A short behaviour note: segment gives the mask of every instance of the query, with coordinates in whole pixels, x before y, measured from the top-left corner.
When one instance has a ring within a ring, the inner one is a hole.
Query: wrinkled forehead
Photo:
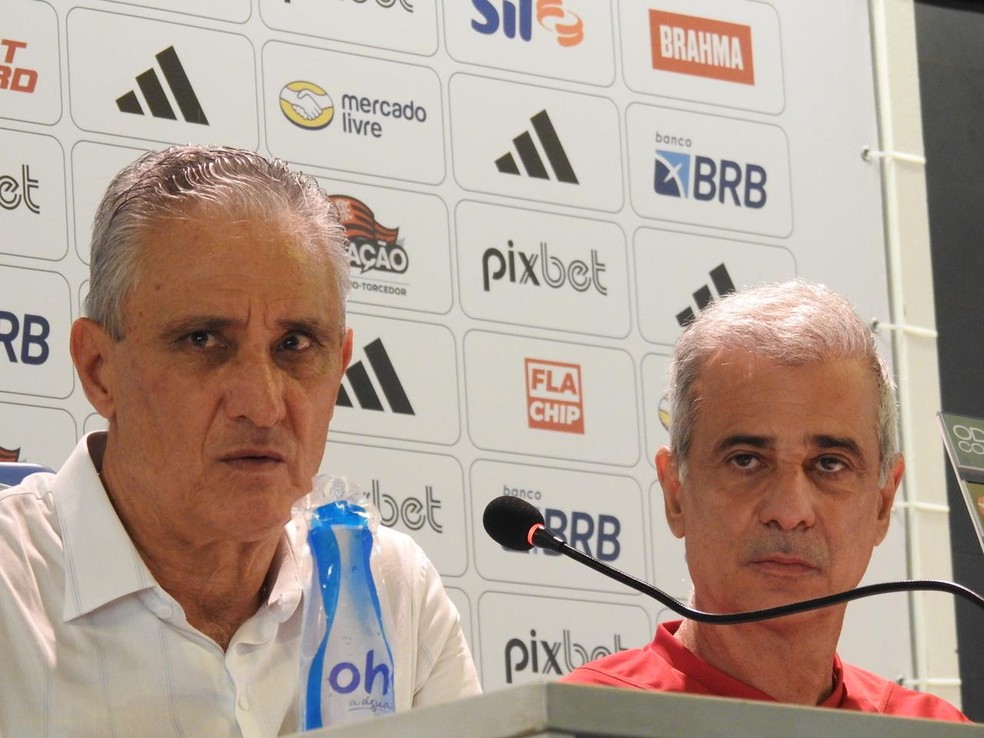
[[[212,208],[196,208],[189,212],[180,212],[152,220],[138,237],[135,279],[125,301],[130,304],[135,296],[142,295],[141,302],[147,299],[166,299],[170,296],[196,301],[203,297],[202,292],[235,291],[263,296],[267,299],[278,297],[317,301],[337,301],[337,279],[325,245],[311,240],[285,212],[271,218],[258,218],[250,214],[238,214]],[[156,297],[148,296],[147,291],[158,293]]]
[[[873,436],[877,437],[880,400],[878,381],[868,365],[859,359],[837,359],[806,362],[788,362],[758,355],[742,350],[729,349],[715,352],[703,364],[691,389],[695,412],[695,428],[708,418],[721,419],[727,417],[739,420],[744,414],[754,412],[763,420],[768,419],[771,409],[803,407],[804,416],[809,411],[844,410],[843,399],[850,398],[850,415],[843,418]]]

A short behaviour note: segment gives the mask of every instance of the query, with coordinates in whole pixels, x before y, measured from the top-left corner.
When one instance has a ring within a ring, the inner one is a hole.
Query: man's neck
[[[256,612],[267,594],[266,586],[283,532],[279,530],[260,540],[246,542],[215,540],[197,545],[179,531],[167,531],[154,519],[147,519],[145,502],[113,473],[112,465],[104,466],[105,436],[94,435],[90,442],[90,454],[109,497],[132,542],[158,584],[180,604],[190,625],[214,640],[225,650],[239,627]]]
[[[830,608],[826,611],[815,612],[768,621],[738,625],[710,625],[684,619],[675,636],[687,649],[712,666],[784,703],[814,706],[823,702],[832,693],[834,657],[843,619],[843,609]]]
[[[225,650],[240,626],[256,612],[268,595],[268,585],[276,552],[276,541],[272,549],[267,545],[256,544],[236,547],[204,548],[196,552],[188,551],[181,555],[173,551],[150,552],[137,545],[142,557],[156,580],[182,607],[189,624],[213,640]]]

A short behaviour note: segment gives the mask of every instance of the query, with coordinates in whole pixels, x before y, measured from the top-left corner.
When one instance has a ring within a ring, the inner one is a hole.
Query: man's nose
[[[763,498],[759,510],[760,522],[766,525],[774,525],[783,530],[793,530],[797,528],[811,528],[815,521],[815,486],[807,470],[798,465],[789,465],[769,481],[770,485]]]
[[[245,351],[231,363],[226,379],[227,383],[225,390],[225,409],[228,416],[233,419],[246,419],[258,427],[272,427],[284,418],[286,411],[286,405],[284,399],[284,376],[267,350],[261,351]]]

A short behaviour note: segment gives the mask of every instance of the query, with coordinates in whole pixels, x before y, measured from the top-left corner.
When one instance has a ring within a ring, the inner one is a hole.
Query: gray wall
[[[921,0],[916,3],[917,36],[927,172],[927,183],[937,321],[942,405],[945,410],[984,418],[984,217],[984,2],[929,2]],[[956,604],[963,710],[975,721],[984,721],[984,612],[963,601]],[[978,592],[984,592],[984,558],[952,472],[948,477],[954,579]]]

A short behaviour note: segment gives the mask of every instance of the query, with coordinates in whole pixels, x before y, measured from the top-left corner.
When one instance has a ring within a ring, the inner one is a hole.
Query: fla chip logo
[[[525,358],[525,365],[528,423],[529,428],[580,434],[585,433],[583,389],[580,365],[532,358]]]
[[[290,122],[299,127],[311,130],[318,130],[327,127],[333,120],[335,111],[334,104],[331,98],[323,88],[314,83],[301,80],[296,80],[285,85],[281,90],[279,98],[279,103],[282,113]]]

